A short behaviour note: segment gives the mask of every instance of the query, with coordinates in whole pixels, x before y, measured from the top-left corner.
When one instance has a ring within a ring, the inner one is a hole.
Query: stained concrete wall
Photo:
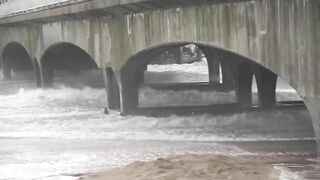
[[[230,3],[215,3],[196,6],[157,10],[108,18],[97,18],[93,20],[74,20],[44,24],[19,25],[0,28],[0,51],[11,41],[19,42],[26,48],[30,55],[35,57],[39,60],[47,48],[60,42],[68,42],[78,46],[87,52],[96,62],[101,69],[111,67],[117,75],[130,58],[137,53],[149,49],[156,48],[162,45],[173,43],[182,43],[187,42],[220,48],[236,53],[262,65],[280,76],[292,85],[305,100],[313,118],[316,135],[320,139],[320,116],[318,112],[320,103],[320,68],[320,1],[316,0],[253,0],[251,1],[227,1]]]
[[[23,26],[19,25],[20,26],[2,27],[0,29],[0,48],[2,52],[6,45],[12,42],[16,42],[20,44],[26,48],[31,57],[36,57],[40,61],[42,56],[48,48],[54,45],[61,43],[70,43],[75,45],[79,47],[88,53],[96,62],[100,68],[109,53],[110,46],[107,34],[108,34],[108,30],[103,20],[94,20],[92,21],[84,20],[82,21],[72,21],[58,22],[46,24],[39,24]]]

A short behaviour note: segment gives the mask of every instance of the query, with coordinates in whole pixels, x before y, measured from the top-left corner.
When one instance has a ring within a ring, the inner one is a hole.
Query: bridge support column
[[[220,62],[217,60],[208,60],[207,63],[208,63],[209,77],[209,82],[212,83],[216,84],[220,84]]]
[[[36,80],[36,84],[38,88],[40,88],[42,84],[41,81],[41,72],[40,67],[36,58],[33,58],[33,67],[35,75]]]
[[[42,86],[43,88],[47,88],[52,87],[53,83],[53,66],[50,62],[50,60],[46,60],[44,64],[42,60],[41,70],[41,74]]]
[[[232,74],[231,69],[227,63],[223,61],[221,61],[222,78],[222,81],[224,85],[230,85],[234,84],[234,82]]]
[[[51,68],[43,68],[42,71],[42,87],[44,88],[48,88],[53,86],[53,69]]]
[[[136,77],[134,73],[121,73],[120,78],[120,95],[121,113],[122,115],[133,114],[137,111],[139,104],[138,99],[139,85]]]
[[[205,55],[205,56],[207,60],[209,76],[209,82],[213,84],[220,84],[220,59],[219,61],[220,56],[218,52],[210,50],[211,49],[202,48],[201,49]]]
[[[236,86],[236,95],[237,101],[240,106],[252,106],[252,86],[253,74],[249,65],[245,63],[240,63],[236,69],[236,74],[235,78]]]
[[[276,89],[277,79],[277,75],[270,71],[264,68],[261,67],[257,67],[255,71],[255,75],[257,83],[258,93],[258,102],[259,106],[264,107],[272,107],[276,105]]]
[[[107,69],[106,72],[106,88],[108,99],[107,97],[108,103],[108,109],[114,110],[119,109],[120,109],[120,96],[118,83],[116,78],[112,70],[111,69]]]
[[[320,100],[319,98],[311,97],[306,97],[305,99],[304,97],[305,103],[312,119],[313,123],[313,125],[317,142],[317,153],[319,158],[320,156]]]

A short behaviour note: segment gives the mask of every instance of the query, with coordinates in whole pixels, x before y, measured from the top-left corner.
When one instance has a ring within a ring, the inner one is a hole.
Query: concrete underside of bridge
[[[30,57],[40,65],[42,83],[46,83],[44,76],[46,72],[43,60],[47,50],[62,43],[67,43],[77,46],[87,53],[100,69],[105,70],[105,81],[107,85],[109,107],[113,109],[120,108],[123,113],[129,113],[138,107],[139,74],[152,57],[160,54],[169,49],[189,44],[194,44],[201,48],[208,58],[208,63],[211,69],[211,77],[215,73],[214,69],[215,59],[224,64],[232,75],[236,89],[238,103],[245,105],[251,105],[251,90],[252,76],[255,75],[257,80],[259,93],[259,105],[264,106],[272,106],[275,102],[275,83],[278,75],[287,81],[299,94],[304,100],[312,117],[314,128],[318,142],[318,150],[320,154],[320,62],[320,2],[316,0],[267,0],[235,1],[197,1],[197,3],[179,3],[173,0],[174,7],[143,1],[127,4],[115,4],[117,9],[127,9],[123,11],[112,11],[113,6],[100,8],[96,11],[84,12],[87,6],[82,5],[70,7],[76,12],[64,10],[51,10],[55,16],[43,18],[32,15],[35,19],[22,19],[18,21],[0,20],[4,24],[0,24],[0,49],[2,53],[10,42],[14,42],[23,46]],[[148,4],[152,4],[152,8],[145,8]],[[49,9],[47,13],[41,12],[46,15],[51,14]],[[64,13],[71,13],[58,15],[60,11]]]

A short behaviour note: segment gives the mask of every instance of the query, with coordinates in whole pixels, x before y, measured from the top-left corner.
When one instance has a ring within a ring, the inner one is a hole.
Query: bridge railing
[[[0,18],[8,17],[9,16],[13,16],[30,12],[43,10],[44,9],[53,8],[57,6],[61,6],[65,4],[80,2],[84,1],[86,0],[0,0]]]

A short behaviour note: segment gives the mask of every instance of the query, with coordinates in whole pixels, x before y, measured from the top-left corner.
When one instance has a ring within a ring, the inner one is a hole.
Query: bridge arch
[[[276,101],[276,89],[277,79],[279,75],[274,72],[263,65],[258,63],[255,61],[241,55],[219,47],[207,44],[195,42],[172,42],[170,43],[166,43],[144,49],[131,56],[122,67],[117,75],[118,77],[121,103],[121,111],[125,114],[133,112],[137,109],[139,104],[138,95],[139,84],[138,80],[140,79],[141,72],[155,55],[163,53],[171,48],[175,48],[191,44],[198,46],[204,53],[207,59],[209,68],[214,63],[211,63],[217,60],[224,63],[228,70],[227,76],[230,76],[235,87],[236,97],[236,102],[242,106],[252,106],[252,89],[253,75],[256,79],[258,91],[258,105],[262,107],[271,107],[275,105]]]
[[[317,117],[319,117],[319,111],[315,111],[315,109],[319,109],[320,104],[310,98],[305,98],[299,91],[295,82],[289,82],[278,73],[262,64],[261,64],[254,60],[239,54],[213,45],[194,42],[174,42],[170,43],[164,43],[144,49],[136,53],[127,60],[118,73],[116,73],[119,86],[121,113],[125,115],[128,114],[133,114],[138,110],[139,104],[139,75],[146,65],[155,54],[160,54],[171,48],[182,46],[189,44],[194,44],[201,48],[209,62],[213,61],[217,57],[223,61],[231,72],[233,79],[234,79],[237,102],[241,106],[247,106],[252,105],[252,89],[253,77],[255,77],[258,91],[258,106],[268,108],[274,106],[276,102],[276,89],[278,78],[279,76],[286,81],[297,93],[306,105],[306,107],[313,122],[313,126],[316,138],[318,138],[319,127],[320,127]],[[317,139],[318,153],[319,152],[320,144]]]
[[[66,76],[81,77],[81,73],[85,71],[88,72],[93,71],[99,74],[99,77],[96,79],[92,79],[90,80],[85,78],[91,78],[92,73],[85,75],[86,77],[82,76],[82,79],[76,79],[80,81],[84,80],[85,85],[96,87],[97,86],[101,86],[103,84],[102,75],[95,60],[85,51],[79,47],[73,44],[65,42],[62,42],[55,44],[46,49],[40,60],[41,67],[42,83],[42,87],[49,87],[53,86],[55,76]]]
[[[39,65],[36,60],[36,59],[31,58],[31,57],[25,47],[21,44],[17,42],[10,42],[3,48],[2,55],[2,60],[1,64],[3,72],[3,76],[6,80],[12,77],[12,71],[13,73],[26,72],[31,73],[32,78],[36,79],[37,83],[38,86],[39,84],[40,75],[39,72]],[[26,74],[23,75],[26,76]]]

